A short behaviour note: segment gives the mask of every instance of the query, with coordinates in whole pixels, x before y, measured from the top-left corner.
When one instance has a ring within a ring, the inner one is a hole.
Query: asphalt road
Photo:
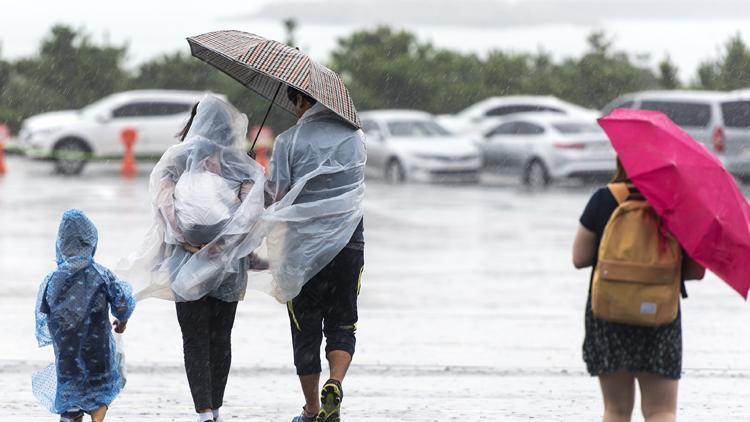
[[[552,421],[598,420],[602,408],[597,381],[586,374],[581,352],[588,271],[576,271],[570,263],[570,248],[579,215],[595,185],[569,185],[531,193],[507,181],[492,180],[476,186],[386,185],[373,179],[368,182],[365,223],[366,267],[361,296],[357,355],[345,386],[344,417],[351,421],[535,420]],[[35,347],[33,313],[37,285],[54,266],[54,241],[61,212],[70,207],[83,208],[99,227],[100,243],[96,259],[109,267],[138,246],[151,218],[147,189],[148,166],[142,166],[139,178],[121,180],[116,163],[92,164],[80,177],[55,177],[49,165],[10,156],[7,175],[0,179],[0,310],[0,408],[4,419],[16,421],[55,420],[31,396],[30,375],[52,359],[51,350]],[[683,303],[684,349],[684,376],[680,388],[680,421],[750,421],[750,341],[747,337],[750,312],[747,303],[711,274],[703,282],[689,283],[690,298]],[[260,293],[250,292],[238,311],[233,340],[234,359],[224,409],[229,421],[286,421],[299,412],[302,402],[294,373],[286,308]],[[112,407],[108,420],[188,421],[192,416],[192,406],[182,365],[181,341],[172,303],[150,299],[139,304],[125,337],[129,373],[128,386]]]

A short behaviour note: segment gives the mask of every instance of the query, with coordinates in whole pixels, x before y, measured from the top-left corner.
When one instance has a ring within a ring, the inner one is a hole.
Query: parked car
[[[603,109],[603,114],[607,114],[615,108],[631,108],[661,111],[687,132],[697,141],[703,144],[716,154],[730,172],[744,180],[750,179],[750,91],[742,90],[729,93],[716,91],[648,91],[630,94],[619,97]]]
[[[524,184],[537,187],[546,185],[557,179],[588,177],[613,174],[615,169],[615,153],[606,135],[593,119],[567,116],[556,113],[517,114],[486,124],[482,132],[485,139],[481,144],[485,169],[501,174],[520,176]]]
[[[490,97],[475,104],[454,115],[441,115],[437,120],[453,133],[464,134],[478,129],[484,121],[517,113],[542,112],[549,112],[582,117],[594,118],[598,117],[598,111],[585,108],[562,100],[553,96],[505,96],[501,97]]]
[[[186,121],[193,106],[206,93],[193,91],[151,90],[139,90],[112,94],[81,109],[45,113],[30,117],[23,122],[19,137],[26,153],[30,158],[53,160],[57,171],[64,174],[79,174],[90,158],[122,157],[124,149],[121,139],[121,133],[126,128],[133,128],[138,133],[134,148],[135,155],[157,157],[175,143],[175,134]]]
[[[359,113],[365,135],[368,154],[367,164],[368,172],[383,175],[388,182],[397,183],[409,180],[431,182],[478,182],[481,165],[480,151],[477,146],[470,140],[452,135],[436,121],[433,115],[424,112],[409,110],[379,110]]]

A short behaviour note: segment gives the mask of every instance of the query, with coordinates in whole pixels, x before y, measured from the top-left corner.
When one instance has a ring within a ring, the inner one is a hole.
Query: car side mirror
[[[97,122],[102,123],[106,123],[110,121],[111,119],[111,115],[106,113],[99,113],[101,114],[97,114],[95,118]]]

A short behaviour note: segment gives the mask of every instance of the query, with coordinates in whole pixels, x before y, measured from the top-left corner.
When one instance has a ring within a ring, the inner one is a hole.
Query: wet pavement
[[[579,215],[595,185],[569,185],[531,193],[505,180],[489,180],[479,186],[387,185],[371,179],[366,198],[366,271],[361,295],[357,355],[345,387],[344,416],[355,421],[530,420],[559,421],[598,420],[601,410],[598,383],[587,375],[580,355],[589,270],[576,271],[570,264],[570,248]],[[121,180],[116,162],[90,165],[81,177],[53,176],[50,165],[12,157],[7,161],[8,173],[0,182],[0,330],[6,340],[0,344],[0,406],[6,419],[17,421],[55,420],[31,396],[30,374],[50,360],[52,351],[35,347],[33,311],[37,285],[54,266],[54,241],[61,212],[70,207],[83,208],[99,227],[100,241],[96,260],[109,267],[136,248],[151,220],[147,186],[148,165],[137,179]],[[750,307],[712,274],[703,281],[688,284],[690,298],[683,303],[684,377],[680,387],[680,421],[750,421],[750,338]],[[284,421],[299,412],[302,402],[294,374],[286,308],[260,293],[251,292],[240,306],[233,336],[234,355],[225,408],[229,421]],[[139,304],[125,337],[129,374],[128,386],[113,405],[108,420],[191,421],[191,402],[182,365],[181,341],[172,303],[149,299]]]

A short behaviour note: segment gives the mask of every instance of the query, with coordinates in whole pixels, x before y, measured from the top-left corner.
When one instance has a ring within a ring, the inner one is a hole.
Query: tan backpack
[[[599,247],[597,267],[594,272],[592,288],[592,306],[594,315],[604,320],[632,325],[655,326],[667,324],[675,320],[677,316],[681,291],[682,249],[678,242],[662,228],[658,215],[640,194],[631,194],[629,187],[626,183],[616,183],[608,186],[619,205],[610,218],[605,228]]]

